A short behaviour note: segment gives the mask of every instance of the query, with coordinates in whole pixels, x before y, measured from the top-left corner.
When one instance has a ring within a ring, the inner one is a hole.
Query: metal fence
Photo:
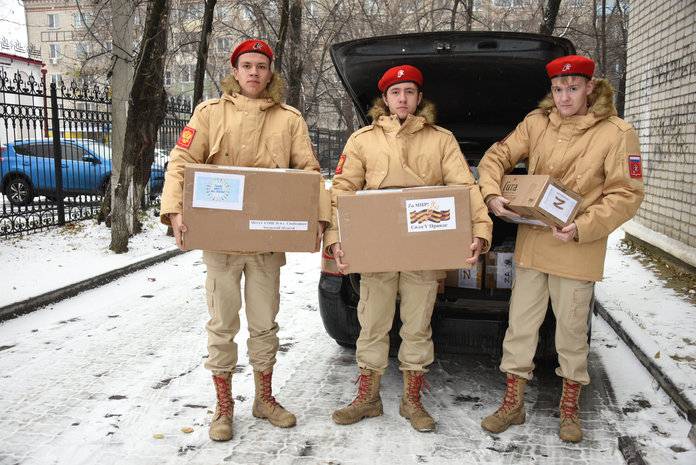
[[[0,217],[0,236],[43,230],[53,226],[95,217],[100,212],[101,203],[110,181],[112,154],[111,98],[109,87],[46,84],[43,80],[17,73],[9,77],[4,70],[0,70],[0,190],[2,194]],[[159,196],[164,180],[164,171],[170,150],[192,112],[187,100],[172,99],[168,102],[167,115],[161,127],[150,180],[143,198],[143,206],[159,204]]]
[[[47,229],[54,226],[96,217],[101,209],[101,202],[110,182],[112,129],[110,88],[106,87],[46,84],[42,79],[16,74],[10,77],[0,68],[0,190],[1,194],[0,237]],[[154,163],[151,167],[150,181],[142,200],[143,206],[158,205],[170,150],[175,144],[191,113],[191,107],[187,97],[168,100],[167,114],[159,131]],[[347,136],[341,132],[323,129],[311,129],[310,136],[324,175],[333,174]]]

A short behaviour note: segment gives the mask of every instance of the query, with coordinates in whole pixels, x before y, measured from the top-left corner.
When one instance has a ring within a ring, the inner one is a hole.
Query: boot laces
[[[499,410],[507,412],[508,410],[513,409],[517,406],[517,397],[518,383],[516,382],[517,378],[507,378],[507,383],[506,394],[504,398],[502,406]]]
[[[230,415],[233,404],[233,401],[231,397],[231,393],[229,387],[229,380],[224,378],[215,376],[214,381],[216,391],[217,399],[217,404],[220,415]]]
[[[562,418],[576,418],[578,413],[578,400],[581,384],[573,384],[566,382],[564,386],[560,404],[560,409]]]
[[[260,394],[264,402],[274,407],[280,405],[275,399],[272,393],[272,373],[266,374],[261,374],[261,390]]]
[[[360,402],[365,400],[369,398],[372,386],[372,377],[368,376],[364,374],[360,374],[354,383],[354,385],[359,383],[358,388],[358,394],[355,400],[350,404],[352,405]]]
[[[419,409],[424,409],[421,401],[420,400],[420,393],[430,389],[429,383],[425,380],[423,376],[411,376],[409,380],[409,384],[408,389],[407,396],[412,403]]]

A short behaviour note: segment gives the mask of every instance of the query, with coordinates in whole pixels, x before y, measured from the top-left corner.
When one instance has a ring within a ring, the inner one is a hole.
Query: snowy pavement
[[[630,435],[648,464],[696,464],[696,448],[687,438],[689,423],[606,323],[595,316],[590,364],[593,383],[583,390],[581,418],[587,439],[577,445],[562,443],[557,436],[558,381],[551,373],[539,372],[527,389],[528,422],[495,436],[480,429],[480,419],[492,411],[503,397],[504,381],[491,358],[439,355],[427,377],[432,387],[423,401],[438,423],[436,433],[417,434],[397,413],[402,380],[393,360],[382,384],[386,415],[350,426],[335,425],[330,413],[353,398],[357,373],[352,350],[341,348],[325,334],[317,308],[318,254],[290,254],[281,275],[280,351],[274,375],[274,391],[281,402],[298,416],[298,427],[282,430],[251,416],[253,377],[246,358],[244,329],[240,334],[240,367],[232,382],[236,400],[234,440],[218,444],[207,439],[207,427],[215,401],[210,375],[202,366],[206,355],[204,273],[199,252],[189,252],[96,289],[0,324],[0,464],[103,464],[218,463],[291,464],[532,463],[625,464],[617,445],[617,436]],[[0,268],[2,275],[0,307],[170,249],[172,240],[155,222],[146,222],[146,233],[133,239],[129,253],[119,256],[108,253],[108,230],[87,223],[81,229],[0,240]],[[696,371],[692,365],[694,308],[666,289],[634,258],[620,253],[616,234],[609,249],[605,282],[598,286],[597,296],[617,319],[624,320],[635,341],[650,350],[657,346],[663,370],[693,397]]]

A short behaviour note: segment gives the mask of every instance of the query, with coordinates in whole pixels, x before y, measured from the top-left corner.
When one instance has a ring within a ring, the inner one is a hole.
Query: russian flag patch
[[[642,168],[641,159],[640,155],[629,155],[629,172],[631,177],[636,178],[642,178]]]

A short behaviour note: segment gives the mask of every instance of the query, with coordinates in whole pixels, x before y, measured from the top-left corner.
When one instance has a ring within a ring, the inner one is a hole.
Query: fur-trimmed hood
[[[264,98],[271,98],[276,104],[281,104],[285,88],[285,83],[279,73],[273,70],[271,79],[267,87]],[[241,87],[239,83],[232,72],[223,78],[220,84],[226,94],[230,94],[241,93]]]
[[[417,108],[414,116],[419,116],[425,118],[427,124],[434,125],[436,121],[436,108],[434,104],[426,99],[422,99],[421,102]],[[384,102],[381,96],[373,100],[373,105],[366,115],[372,119],[373,123],[378,120],[380,116],[389,116],[390,114],[388,107]]]
[[[594,78],[594,87],[593,91],[588,97],[588,105],[589,103],[588,113],[592,113],[598,118],[604,118],[618,114],[613,102],[614,92],[612,85],[608,80],[601,78]],[[556,107],[551,92],[549,92],[539,104],[539,109],[548,114]]]

